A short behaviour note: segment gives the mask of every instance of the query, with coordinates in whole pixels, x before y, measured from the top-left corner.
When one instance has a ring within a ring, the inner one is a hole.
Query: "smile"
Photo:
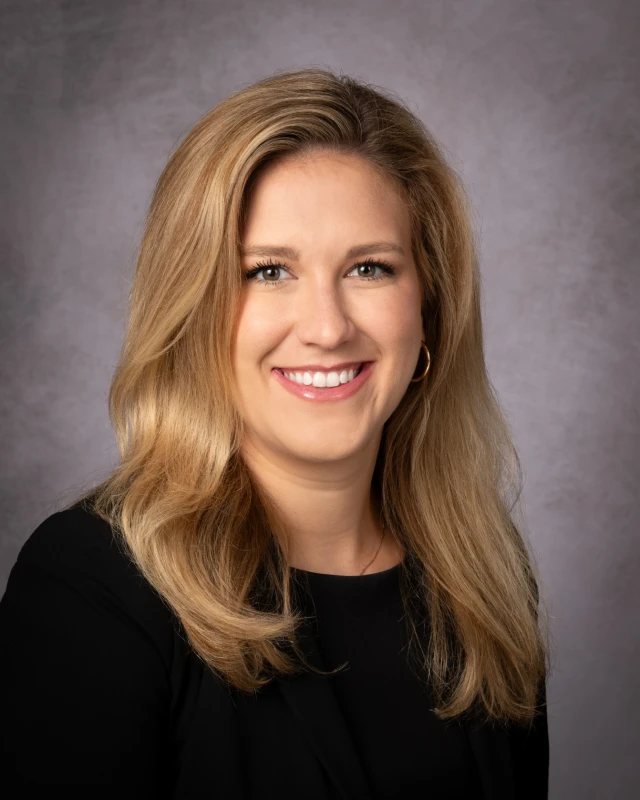
[[[288,392],[303,399],[320,402],[336,401],[346,399],[357,393],[367,380],[373,369],[374,362],[365,362],[356,368],[347,370],[326,372],[285,372],[277,368],[272,369],[272,375]]]
[[[317,388],[331,388],[348,383],[354,379],[360,372],[363,365],[361,364],[354,368],[326,372],[322,371],[295,371],[279,370],[286,378],[301,385],[312,385]]]

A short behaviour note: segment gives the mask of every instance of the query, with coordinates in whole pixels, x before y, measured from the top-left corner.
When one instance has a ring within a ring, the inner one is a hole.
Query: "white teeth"
[[[322,388],[326,387],[328,381],[331,376],[335,376],[336,373],[332,373],[326,374],[321,372],[317,372],[313,374],[313,380],[312,384],[314,387],[318,387]]]
[[[329,388],[350,382],[360,370],[362,365],[356,369],[342,370],[339,374],[336,370],[326,373],[318,371],[313,373],[309,372],[283,372],[286,378],[299,384],[308,385],[312,385],[319,388]]]

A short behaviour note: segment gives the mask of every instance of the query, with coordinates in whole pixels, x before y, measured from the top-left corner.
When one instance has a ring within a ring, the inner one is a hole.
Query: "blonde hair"
[[[546,678],[548,649],[538,621],[538,572],[511,514],[521,490],[521,466],[485,367],[477,258],[466,194],[432,134],[395,95],[322,69],[302,69],[271,76],[229,96],[199,121],[172,155],[155,188],[137,262],[127,334],[109,394],[109,408],[122,459],[110,476],[81,499],[121,535],[138,567],[177,615],[195,652],[222,678],[241,691],[255,690],[277,675],[292,675],[298,670],[296,632],[300,619],[293,599],[283,523],[239,456],[244,429],[236,408],[231,356],[241,288],[240,244],[249,191],[259,169],[286,155],[304,156],[321,149],[363,157],[399,188],[411,214],[414,258],[422,292],[422,311],[432,363],[426,380],[411,384],[384,428],[374,476],[383,525],[404,546],[403,591],[413,638],[435,693],[437,715],[445,720],[477,707],[486,719],[525,722],[534,718],[540,683]],[[431,630],[425,650],[416,631],[425,621]]]

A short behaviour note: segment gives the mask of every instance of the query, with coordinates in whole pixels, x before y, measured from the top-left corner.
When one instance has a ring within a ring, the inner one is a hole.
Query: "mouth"
[[[339,367],[330,370],[300,369],[291,369],[279,367],[273,369],[286,378],[284,379],[290,380],[301,385],[312,386],[316,388],[329,388],[346,384],[357,377],[365,366],[371,362],[353,362],[347,366]]]
[[[302,372],[292,372],[278,368],[273,368],[272,373],[279,384],[290,393],[304,400],[322,402],[345,400],[359,392],[368,379],[372,372],[375,362],[370,361],[359,364],[355,364],[348,370],[334,370],[328,373],[317,371],[313,373],[309,371]]]

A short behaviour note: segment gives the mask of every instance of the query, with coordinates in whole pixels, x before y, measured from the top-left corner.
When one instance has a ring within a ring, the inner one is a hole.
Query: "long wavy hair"
[[[304,69],[275,74],[232,94],[203,117],[178,146],[156,184],[138,256],[125,341],[110,389],[109,410],[120,452],[120,462],[107,478],[80,499],[120,534],[138,568],[177,615],[193,649],[216,674],[240,691],[255,691],[277,675],[293,675],[301,668],[297,640],[301,615],[296,605],[284,523],[240,456],[244,428],[237,409],[231,356],[242,288],[240,245],[249,194],[260,169],[280,158],[323,150],[354,155],[366,160],[399,189],[411,213],[413,255],[420,280],[423,318],[433,365],[424,381],[411,384],[384,427],[373,478],[380,501],[381,524],[403,546],[402,589],[411,632],[412,652],[418,652],[436,700],[435,714],[445,720],[475,709],[487,720],[528,722],[539,712],[539,691],[547,676],[548,632],[539,615],[539,575],[525,538],[525,522],[516,523],[523,473],[509,429],[488,376],[484,360],[478,263],[469,201],[441,146],[420,120],[392,93],[328,70]],[[427,641],[417,632],[428,625]]]

